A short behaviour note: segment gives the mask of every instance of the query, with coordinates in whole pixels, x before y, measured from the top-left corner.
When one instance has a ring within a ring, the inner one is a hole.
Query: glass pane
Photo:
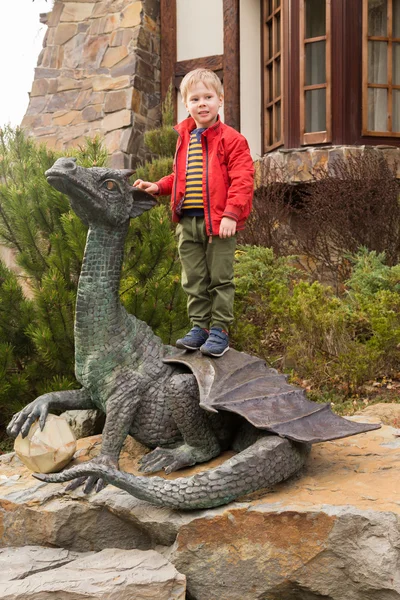
[[[279,0],[275,0],[275,8],[277,8],[281,5],[281,1]]]
[[[393,71],[392,76],[393,84],[398,85],[400,84],[400,44],[398,43],[394,43],[393,46]]]
[[[272,64],[270,64],[267,68],[267,88],[268,92],[267,103],[271,102],[273,99],[273,71]]]
[[[387,131],[387,89],[368,88],[368,131]]]
[[[271,107],[267,109],[267,145],[269,146],[273,144],[273,139],[272,118],[272,107]]]
[[[387,36],[387,8],[388,0],[368,0],[368,36]]]
[[[266,5],[267,16],[269,16],[273,10],[272,7],[272,0],[267,0]]]
[[[306,44],[306,64],[305,85],[311,85],[325,83],[326,81],[326,57],[325,53],[326,43],[325,41],[320,41]]]
[[[385,84],[388,82],[387,61],[387,50],[388,46],[387,42],[369,41],[368,44],[368,83],[378,83]]]
[[[276,84],[276,88],[275,93],[276,91],[275,97],[279,97],[281,94],[281,64],[279,59],[275,63],[275,72]]]
[[[326,131],[326,88],[322,89],[305,91],[305,131],[306,133],[322,131]]]
[[[279,53],[281,49],[281,32],[280,28],[281,24],[280,13],[278,13],[275,19],[275,53]]]
[[[326,35],[326,4],[325,0],[305,0],[305,37],[309,38]]]
[[[281,105],[279,101],[275,106],[275,130],[276,132],[274,142],[280,141],[281,137]]]
[[[393,103],[393,116],[392,123],[393,131],[396,132],[400,132],[400,90],[393,90],[393,95],[392,99]]]
[[[393,37],[398,38],[400,38],[400,0],[393,0],[393,26],[392,33]]]
[[[273,49],[272,40],[273,42],[272,33],[272,21],[270,21],[267,25],[267,39],[268,57],[266,58],[270,59],[272,57],[273,53]]]

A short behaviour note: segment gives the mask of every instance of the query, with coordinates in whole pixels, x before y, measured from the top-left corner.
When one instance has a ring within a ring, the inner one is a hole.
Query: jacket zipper
[[[206,153],[206,192],[207,206],[209,222],[209,230],[210,228],[209,237],[209,243],[213,242],[212,241],[212,237],[213,233],[212,230],[211,211],[210,204],[209,181],[209,168],[208,145],[208,141],[206,137],[204,137]]]
[[[176,151],[175,169],[174,188],[174,200],[173,204],[175,212],[177,212],[179,215],[178,211],[179,207],[176,206],[176,192],[177,188],[178,170],[178,153],[181,147],[182,143],[182,138],[181,134],[178,133],[180,139],[180,143]]]

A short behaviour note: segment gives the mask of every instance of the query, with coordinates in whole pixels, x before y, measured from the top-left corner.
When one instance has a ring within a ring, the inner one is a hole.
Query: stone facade
[[[116,168],[130,168],[146,158],[146,151],[143,144],[143,132],[156,125],[160,116],[160,57],[159,0],[55,0],[52,12],[41,16],[41,20],[48,26],[30,94],[29,105],[21,125],[40,142],[44,142],[50,148],[61,149],[81,145],[87,137],[101,136],[110,155],[110,165]]]

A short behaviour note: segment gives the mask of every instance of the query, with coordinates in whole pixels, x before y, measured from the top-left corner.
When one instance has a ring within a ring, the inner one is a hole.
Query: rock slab
[[[185,600],[186,578],[178,572],[165,558],[155,551],[149,551],[109,549],[96,553],[78,556],[65,550],[50,548],[26,547],[24,548],[10,548],[0,551],[0,562],[2,566],[0,584],[0,599],[5,600],[43,600],[53,598],[57,600],[138,600],[148,600],[152,598],[159,600]]]
[[[22,580],[34,574],[58,568],[73,561],[92,553],[81,553],[59,548],[45,548],[38,546],[26,546],[21,548],[8,548],[0,549],[0,584],[6,583],[11,581]]]
[[[86,496],[79,490],[65,494],[63,484],[46,484],[34,480],[13,454],[0,457],[0,546],[49,545],[66,548],[78,552],[99,550],[112,547],[147,550],[156,549],[187,577],[187,588],[189,600],[400,600],[400,438],[398,429],[384,425],[380,430],[314,446],[305,468],[297,476],[268,490],[220,508],[204,511],[182,512],[154,507],[110,486],[98,493]],[[126,444],[121,460],[121,469],[137,473],[137,461],[145,449],[131,441]],[[79,440],[75,461],[88,460],[100,450],[100,436]],[[363,421],[377,419],[363,415],[357,418]],[[184,477],[194,472],[190,469],[178,474]]]

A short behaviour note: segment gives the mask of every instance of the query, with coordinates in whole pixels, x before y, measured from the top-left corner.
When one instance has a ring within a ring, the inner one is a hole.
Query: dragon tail
[[[209,470],[198,473],[192,476],[169,480],[156,476],[138,476],[107,467],[88,463],[77,466],[57,474],[33,474],[36,478],[46,482],[63,482],[84,476],[94,475],[140,499],[156,505],[178,509],[189,510],[211,508],[228,503],[244,495],[273,485],[288,478],[302,467],[309,453],[309,445],[297,443],[276,436],[264,436],[238,454],[228,459],[221,465]]]

